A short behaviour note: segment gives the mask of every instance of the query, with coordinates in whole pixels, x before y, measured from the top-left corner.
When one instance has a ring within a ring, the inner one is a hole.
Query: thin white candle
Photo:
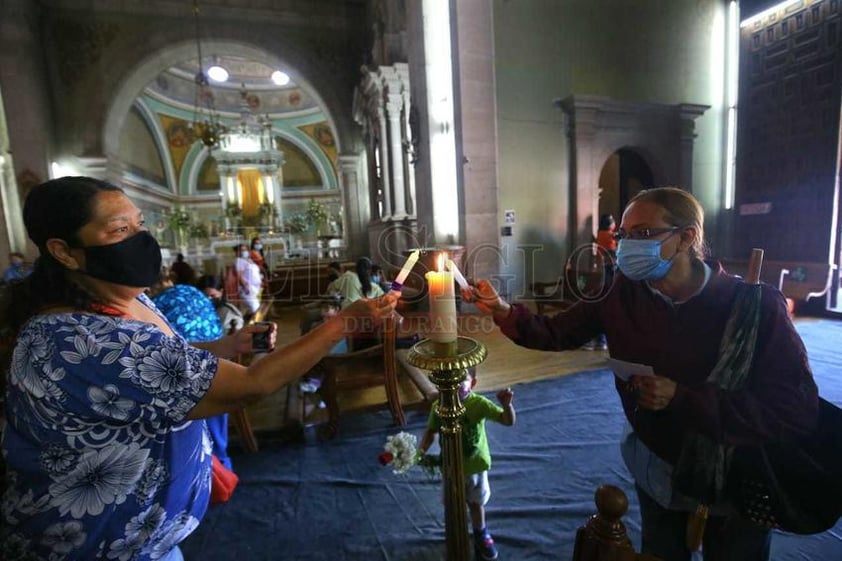
[[[414,250],[409,256],[398,275],[392,283],[390,290],[401,291],[404,282],[419,258],[420,252],[419,250]]]
[[[454,279],[452,273],[443,271],[445,254],[439,255],[438,272],[431,271],[425,274],[428,283],[430,314],[430,326],[429,337],[432,341],[442,343],[449,343],[457,340],[457,322],[455,300]]]
[[[460,271],[457,266],[452,260],[448,259],[447,262],[447,269],[452,272],[456,281],[462,289],[468,289],[469,285],[467,281]]]

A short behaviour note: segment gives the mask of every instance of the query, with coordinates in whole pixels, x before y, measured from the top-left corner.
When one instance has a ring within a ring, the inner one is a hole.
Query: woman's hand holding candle
[[[481,279],[474,285],[460,291],[463,299],[467,302],[473,303],[482,313],[491,314],[499,318],[504,318],[511,314],[511,305],[500,297],[491,283],[487,280]]]
[[[452,272],[456,281],[459,285],[461,289],[465,289],[469,288],[469,284],[456,265],[452,260],[448,259],[447,262],[447,269]]]
[[[401,270],[391,285],[390,290],[400,292],[406,279],[417,261],[418,261],[420,252],[419,250],[414,250],[407,259]]]

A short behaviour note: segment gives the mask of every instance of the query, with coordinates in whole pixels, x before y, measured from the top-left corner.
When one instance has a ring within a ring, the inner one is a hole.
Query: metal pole
[[[449,347],[425,339],[413,346],[408,355],[408,361],[416,367],[431,371],[430,379],[437,387],[440,395],[437,412],[441,420],[440,439],[444,493],[447,561],[470,561],[471,555],[467,524],[467,511],[464,486],[462,436],[462,420],[465,410],[458,397],[458,386],[464,378],[467,369],[484,361],[487,355],[487,348],[475,340],[465,337],[459,337],[456,343]]]

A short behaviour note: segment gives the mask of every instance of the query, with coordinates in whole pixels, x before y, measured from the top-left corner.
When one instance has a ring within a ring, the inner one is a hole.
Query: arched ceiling
[[[222,114],[239,114],[243,89],[247,92],[249,105],[255,112],[281,118],[295,114],[315,112],[320,109],[317,100],[292,80],[284,86],[277,86],[270,77],[275,70],[286,70],[281,68],[274,68],[265,62],[239,56],[223,54],[203,57],[202,69],[207,73],[208,68],[216,63],[230,72],[227,82],[210,82],[216,109]],[[146,86],[144,93],[170,106],[191,110],[195,103],[196,91],[195,77],[199,70],[198,57],[176,64],[160,74]]]
[[[227,82],[208,81],[215,111],[221,123],[230,128],[237,128],[239,124],[268,116],[276,141],[285,143],[284,151],[290,158],[284,168],[284,177],[290,189],[301,188],[305,190],[333,188],[336,184],[335,173],[337,150],[330,117],[317,92],[310,93],[311,86],[297,83],[291,77],[289,82],[281,86],[274,83],[271,77],[275,70],[288,71],[259,52],[216,55],[215,51],[227,52],[224,48],[208,48],[213,54],[202,58],[202,69],[207,76],[209,66],[220,65],[229,72]],[[192,123],[208,120],[208,108],[200,96],[208,91],[197,87],[195,77],[200,69],[197,56],[172,59],[171,65],[148,82],[133,103],[132,107],[142,119],[159,150],[167,180],[163,182],[155,159],[148,153],[139,154],[132,138],[144,134],[136,127],[130,131],[126,122],[122,131],[120,154],[127,170],[150,183],[175,193],[190,193],[203,190],[191,183],[192,167],[202,163],[189,155],[200,142]],[[293,153],[304,155],[310,166],[293,166]],[[304,175],[294,173],[296,169],[309,171]],[[311,167],[322,171],[313,175]],[[202,109],[197,111],[197,100]]]

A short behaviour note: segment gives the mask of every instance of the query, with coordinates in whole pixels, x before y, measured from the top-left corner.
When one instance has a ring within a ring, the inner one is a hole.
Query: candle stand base
[[[481,343],[468,337],[459,337],[454,343],[442,343],[424,339],[411,348],[407,357],[409,363],[419,368],[430,371],[430,379],[440,391],[437,412],[441,420],[440,441],[445,507],[447,561],[467,561],[471,559],[470,542],[467,530],[467,511],[464,484],[462,446],[462,427],[460,421],[465,412],[458,396],[458,387],[465,377],[467,369],[482,363],[487,358],[487,348]]]

